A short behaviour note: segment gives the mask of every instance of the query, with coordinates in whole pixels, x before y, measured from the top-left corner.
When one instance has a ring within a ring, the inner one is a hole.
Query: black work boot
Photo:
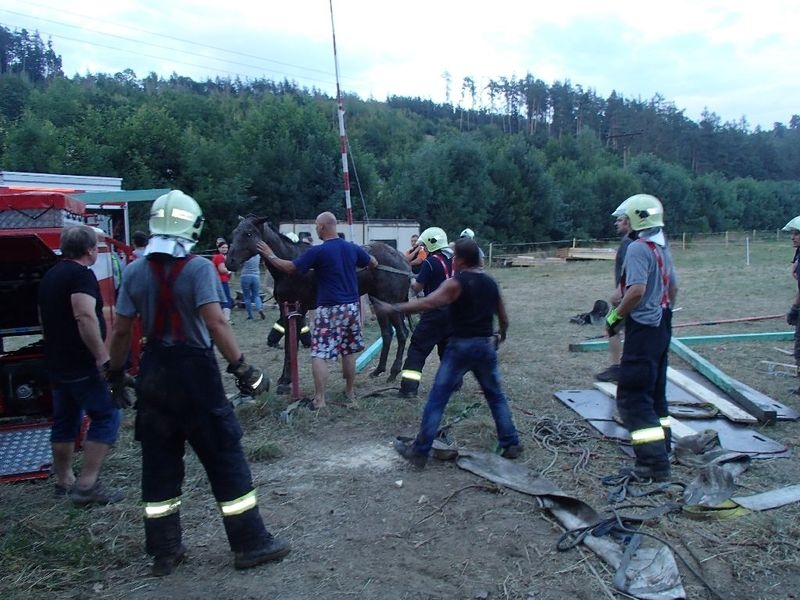
[[[282,560],[291,550],[290,544],[285,540],[271,536],[269,540],[263,545],[253,550],[237,552],[235,553],[234,566],[237,569],[246,569],[270,562],[276,562]]]
[[[184,545],[182,545],[175,551],[169,554],[155,555],[151,572],[154,577],[161,577],[170,575],[176,566],[184,561],[186,556],[187,550]]]
[[[400,398],[416,398],[418,394],[419,382],[411,379],[405,378],[401,378],[400,390],[398,394]]]

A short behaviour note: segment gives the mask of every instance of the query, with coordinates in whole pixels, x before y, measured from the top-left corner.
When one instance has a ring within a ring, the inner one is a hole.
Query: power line
[[[290,74],[286,71],[242,62],[222,57],[211,57],[188,50],[149,42],[142,42],[136,39],[93,29],[74,25],[64,22],[1,8],[2,12],[39,21],[113,38],[143,46],[179,53],[206,60],[210,59],[239,67],[272,73],[288,79],[299,79],[319,84],[334,85],[334,80],[327,80],[307,75]],[[284,62],[180,38],[155,32],[129,25],[123,25],[110,21],[99,19],[78,13],[58,9],[31,2],[30,5],[87,19],[94,21],[141,32],[154,37],[168,39],[193,46],[244,57],[306,72],[330,75],[327,71]],[[138,49],[133,50],[85,39],[79,39],[51,31],[41,31],[46,35],[56,39],[60,39],[158,60],[165,60],[186,66],[208,70],[208,64],[198,64],[160,55],[147,54]],[[225,71],[228,75],[247,76],[242,74]]]
[[[61,9],[56,9],[28,1],[29,5],[86,19],[90,19],[96,22],[141,32],[151,36],[163,38],[199,47],[218,51],[292,68],[326,75],[330,75],[329,71],[302,66],[262,57],[252,54],[227,49],[148,30],[131,25],[100,19],[83,14]],[[73,28],[137,43],[142,43],[138,40],[97,30],[37,16],[5,9],[0,9],[4,12],[66,27]],[[152,43],[148,43],[148,45],[169,50],[174,50],[185,53],[190,53],[177,48],[167,47]],[[233,61],[227,61],[237,64]]]

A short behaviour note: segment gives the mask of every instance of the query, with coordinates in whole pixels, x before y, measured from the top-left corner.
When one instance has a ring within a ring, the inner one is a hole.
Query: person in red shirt
[[[231,272],[226,268],[225,261],[228,250],[228,243],[222,238],[218,238],[217,243],[217,247],[218,253],[212,257],[212,261],[216,268],[225,294],[226,301],[223,307],[223,313],[228,322],[231,323],[231,310],[233,303],[229,284],[231,276]]]

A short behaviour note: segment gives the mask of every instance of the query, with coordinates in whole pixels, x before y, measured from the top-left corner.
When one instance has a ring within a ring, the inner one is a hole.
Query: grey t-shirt
[[[242,264],[240,276],[253,276],[260,277],[260,268],[261,256],[258,254],[256,254]]]
[[[198,313],[199,307],[212,302],[224,303],[225,299],[220,280],[214,266],[210,260],[197,256],[186,264],[173,285],[173,297],[183,326],[184,340],[181,342],[193,347],[206,348],[211,347],[211,338],[207,328]],[[123,272],[122,283],[117,300],[116,309],[117,314],[128,317],[141,315],[143,323],[143,333],[149,339],[153,339],[155,318],[160,287],[150,265],[152,259],[147,258],[134,261]],[[167,322],[168,330],[161,342],[166,345],[174,345],[177,341]],[[164,273],[168,273],[171,266],[165,265]]]
[[[656,252],[661,256],[664,270],[669,276],[669,286],[677,286],[678,282],[674,269],[671,254],[668,248],[655,245],[655,253],[647,243],[640,239],[627,246],[623,267],[626,288],[632,285],[641,284],[646,284],[645,293],[638,305],[631,311],[630,316],[636,321],[644,325],[653,326],[659,326],[662,315],[662,297],[669,292],[664,289],[662,272],[659,267]]]

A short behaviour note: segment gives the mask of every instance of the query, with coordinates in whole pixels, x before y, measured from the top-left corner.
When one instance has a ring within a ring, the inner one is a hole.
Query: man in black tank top
[[[417,467],[424,467],[441,422],[444,410],[452,394],[457,388],[466,372],[471,371],[479,382],[495,422],[498,439],[498,452],[505,458],[513,459],[520,456],[523,449],[501,384],[496,351],[496,339],[493,333],[493,321],[496,313],[499,323],[499,340],[504,342],[508,326],[508,318],[497,283],[482,271],[479,265],[480,258],[477,244],[471,238],[461,238],[455,244],[455,256],[453,260],[455,275],[441,284],[430,296],[404,303],[391,305],[383,303],[376,306],[376,312],[418,313],[449,305],[451,332],[423,412],[419,432],[412,442],[395,441],[396,451]]]

